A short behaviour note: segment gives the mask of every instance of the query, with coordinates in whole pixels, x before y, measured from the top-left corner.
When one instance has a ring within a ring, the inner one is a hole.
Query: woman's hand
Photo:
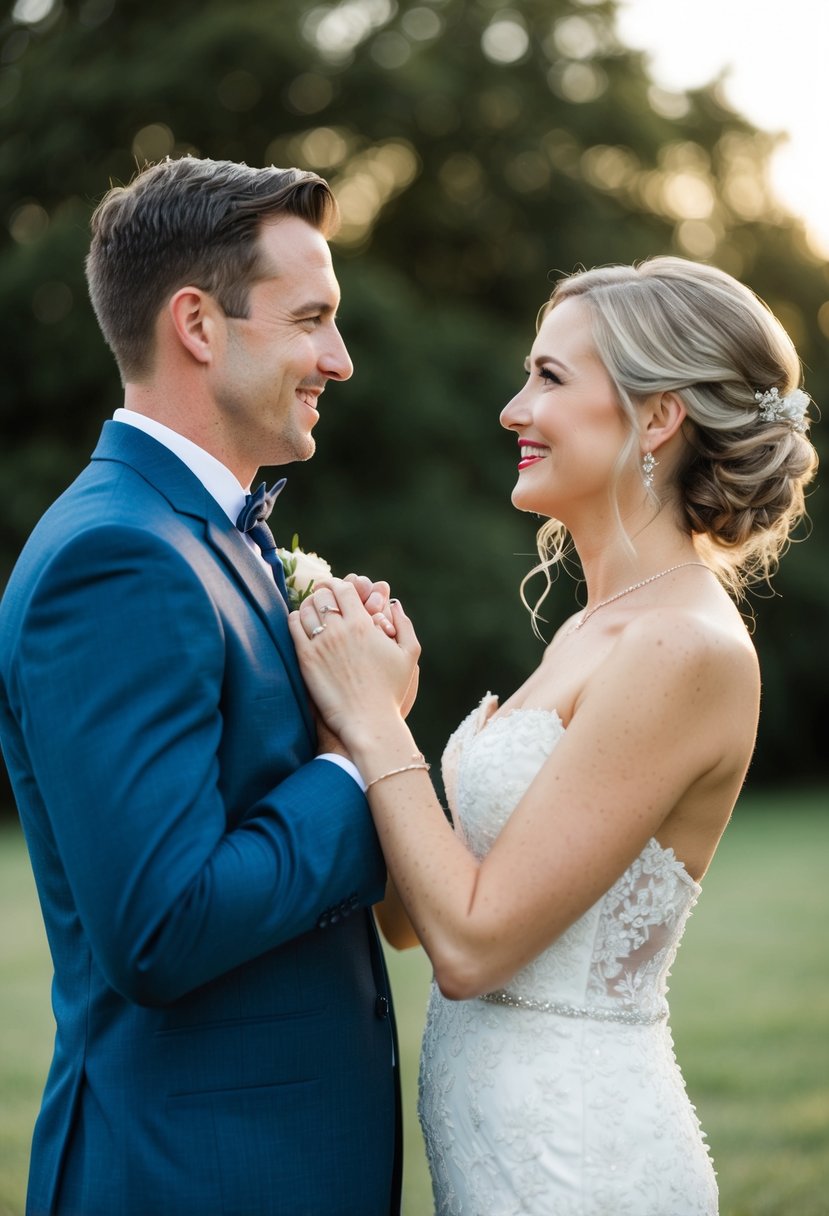
[[[377,626],[383,629],[389,637],[395,637],[396,631],[392,618],[392,605],[395,601],[390,599],[390,585],[385,581],[373,581],[366,576],[352,573],[346,575],[344,581],[352,584],[356,589],[366,611]],[[419,683],[419,668],[415,667],[411,682],[401,709],[402,717],[407,718],[416,701]],[[332,577],[318,580],[316,585],[318,591],[331,585]]]
[[[345,576],[344,581],[352,584],[356,589],[365,609],[369,614],[376,625],[380,626],[391,638],[396,634],[391,618],[390,597],[390,585],[385,580],[373,581],[366,576],[352,573]],[[330,585],[331,580],[327,579],[317,585],[326,586]]]
[[[381,730],[391,717],[404,716],[413,700],[420,647],[412,626],[398,601],[390,605],[396,637],[390,637],[367,613],[357,589],[349,581],[333,579],[301,604],[299,611],[290,614],[289,624],[304,678],[321,717],[352,753]]]

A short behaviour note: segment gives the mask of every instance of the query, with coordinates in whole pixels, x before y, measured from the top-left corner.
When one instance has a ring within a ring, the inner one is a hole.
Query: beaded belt
[[[653,1025],[665,1020],[669,1014],[666,1005],[658,1013],[648,1014],[626,1010],[615,1011],[592,1006],[576,1006],[556,1001],[538,1001],[513,994],[505,990],[498,990],[481,995],[478,999],[490,1003],[538,1012],[556,1014],[567,1017],[633,1025]]]

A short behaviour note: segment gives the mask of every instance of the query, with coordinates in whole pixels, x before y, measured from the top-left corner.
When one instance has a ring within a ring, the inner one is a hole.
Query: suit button
[[[376,996],[375,1005],[375,1014],[378,1019],[383,1019],[388,1017],[389,1013],[389,1002],[385,995],[380,994]]]
[[[330,922],[330,914],[326,912],[322,914],[319,918],[317,923],[317,927],[322,930],[328,927]]]

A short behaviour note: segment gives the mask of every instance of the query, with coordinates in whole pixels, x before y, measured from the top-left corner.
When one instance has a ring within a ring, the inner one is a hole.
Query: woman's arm
[[[746,692],[755,672],[753,653],[725,629],[720,635],[686,611],[655,613],[633,623],[586,686],[567,729],[516,808],[487,857],[479,863],[449,826],[425,772],[412,768],[417,745],[397,709],[404,677],[403,656],[418,649],[412,626],[399,607],[395,608],[396,642],[361,622],[349,595],[338,587],[335,592],[343,615],[322,635],[310,640],[297,617],[291,621],[303,671],[322,713],[342,738],[369,783],[368,796],[387,863],[409,917],[432,962],[439,985],[447,996],[462,999],[499,987],[551,943],[613,885],[696,782],[703,782],[722,799],[724,790],[738,789],[752,747],[755,713]]]

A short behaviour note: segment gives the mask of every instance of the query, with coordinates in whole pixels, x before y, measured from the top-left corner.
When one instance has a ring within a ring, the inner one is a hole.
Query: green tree
[[[0,529],[0,578],[40,513],[86,461],[103,418],[120,402],[118,380],[87,303],[82,271],[90,210],[111,181],[128,181],[138,164],[167,155],[196,154],[313,167],[333,182],[345,219],[334,253],[344,296],[342,327],[356,364],[355,378],[326,395],[315,462],[292,470],[279,510],[281,532],[323,552],[340,572],[356,568],[388,576],[417,622],[425,650],[416,726],[433,760],[449,730],[487,688],[507,694],[539,657],[516,587],[531,563],[536,522],[509,507],[515,455],[497,414],[518,386],[537,311],[558,271],[669,252],[713,261],[743,278],[783,317],[800,348],[816,400],[826,399],[825,328],[829,328],[828,275],[797,224],[778,213],[764,181],[772,141],[726,107],[716,86],[674,96],[653,87],[641,56],[619,45],[613,0],[516,0],[508,10],[494,0],[341,0],[314,7],[297,0],[251,0],[129,4],[124,0],[18,0],[0,28],[0,296],[5,324],[0,485],[7,508]],[[827,708],[826,677],[813,652],[829,590],[824,501],[813,496],[814,536],[783,563],[774,600],[758,601],[757,639],[768,688],[753,780],[818,779],[827,775],[817,724]],[[573,607],[573,590],[563,578],[554,593],[553,620]]]

